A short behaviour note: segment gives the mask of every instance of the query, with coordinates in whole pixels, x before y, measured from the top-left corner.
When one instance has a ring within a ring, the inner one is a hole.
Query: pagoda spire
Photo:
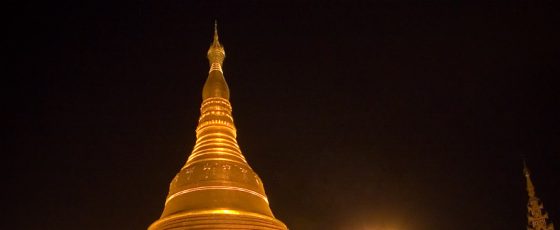
[[[220,44],[219,39],[218,32],[217,21],[215,21],[214,28],[214,32],[213,41],[209,48],[207,53],[207,57],[209,61],[210,68],[209,75],[203,88],[203,100],[214,97],[219,97],[228,100],[230,95],[229,88],[223,75],[222,67],[225,57],[225,51],[224,47]]]
[[[249,229],[272,230],[287,230],[286,226],[280,221],[274,217],[269,205],[262,181],[249,165],[241,151],[236,139],[237,134],[232,115],[232,107],[229,100],[230,92],[222,71],[222,66],[225,56],[225,51],[219,40],[216,23],[214,29],[214,38],[207,54],[210,65],[210,70],[202,91],[202,100],[198,125],[196,129],[196,142],[190,155],[185,164],[170,183],[169,191],[161,217],[147,229],[152,230],[215,229]]]
[[[553,223],[548,224],[547,220],[548,218],[548,213],[543,212],[543,205],[539,199],[536,195],[534,186],[532,181],[530,177],[530,173],[528,167],[524,161],[524,175],[526,179],[526,187],[528,194],[528,206],[527,204],[528,212],[528,223],[527,230],[554,230]]]

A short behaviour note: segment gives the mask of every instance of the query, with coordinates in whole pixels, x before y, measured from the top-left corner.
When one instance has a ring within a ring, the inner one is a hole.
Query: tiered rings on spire
[[[213,70],[219,71],[223,73],[222,69],[222,65],[225,58],[225,51],[223,47],[221,45],[219,41],[218,33],[217,28],[217,22],[215,22],[214,33],[214,39],[207,53],[207,56],[209,60],[210,66],[210,72],[215,71]]]

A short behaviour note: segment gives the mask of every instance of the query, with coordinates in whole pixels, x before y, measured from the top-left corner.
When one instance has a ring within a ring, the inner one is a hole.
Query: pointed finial
[[[218,41],[218,27],[217,20],[215,20],[214,23],[214,41]]]
[[[526,162],[527,161],[523,160],[523,171],[525,176],[528,177],[530,176],[530,174],[526,164]]]

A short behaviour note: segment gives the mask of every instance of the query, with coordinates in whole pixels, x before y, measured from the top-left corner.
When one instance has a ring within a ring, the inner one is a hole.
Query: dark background
[[[350,5],[326,1],[320,4],[211,1],[154,1],[82,3],[78,1],[58,2],[47,1],[7,4],[11,15],[4,30],[8,75],[4,92],[7,108],[6,130],[10,132],[10,148],[3,155],[9,186],[4,197],[5,228],[18,229],[144,229],[161,215],[169,183],[184,163],[194,143],[202,89],[209,68],[205,55],[211,41],[214,18],[219,20],[220,39],[226,50],[225,75],[230,86],[239,142],[251,166],[262,177],[274,214],[292,229],[444,230],[449,229],[525,229],[527,196],[522,169],[523,158],[528,162],[538,194],[555,224],[560,225],[560,182],[559,61],[558,10],[549,4],[507,3],[474,4],[402,1],[357,2]]]

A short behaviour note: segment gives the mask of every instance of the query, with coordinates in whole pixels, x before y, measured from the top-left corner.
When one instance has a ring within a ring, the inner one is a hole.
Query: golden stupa
[[[223,75],[222,66],[225,56],[225,51],[218,39],[217,25],[215,25],[213,42],[210,47],[207,54],[210,64],[210,69],[208,77],[204,85],[202,95],[201,113],[196,131],[196,143],[187,161],[171,182],[163,213],[160,218],[149,226],[148,230],[215,229],[274,229],[283,230],[287,229],[286,225],[274,217],[269,205],[261,180],[248,164],[240,149],[236,139],[236,130],[232,115],[232,107],[229,101],[230,94],[228,86]]]

